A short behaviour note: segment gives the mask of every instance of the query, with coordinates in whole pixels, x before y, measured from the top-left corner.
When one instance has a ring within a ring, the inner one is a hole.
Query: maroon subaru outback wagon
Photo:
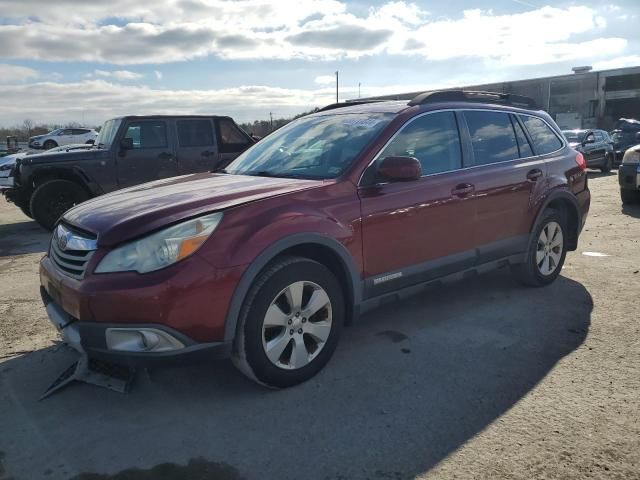
[[[479,92],[445,91],[421,94],[413,100],[332,105],[293,122],[265,138],[237,158],[224,171],[165,179],[105,195],[72,208],[59,221],[40,269],[42,298],[50,317],[68,343],[91,357],[125,364],[134,364],[231,356],[238,367],[251,378],[268,386],[287,387],[310,378],[328,362],[336,347],[343,325],[364,311],[388,300],[419,291],[425,284],[509,265],[517,279],[530,286],[550,285],[560,273],[567,251],[575,250],[590,204],[584,158],[567,144],[553,120],[525,97]]]

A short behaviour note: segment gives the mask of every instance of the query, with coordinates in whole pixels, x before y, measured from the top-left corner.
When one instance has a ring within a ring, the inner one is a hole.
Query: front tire
[[[55,141],[51,140],[47,140],[43,145],[43,147],[46,151],[47,150],[57,147],[58,145]]]
[[[531,234],[525,260],[524,262],[513,266],[512,270],[517,280],[526,286],[541,287],[552,283],[559,275],[566,258],[567,233],[565,217],[555,209],[547,209],[543,213],[538,225]]]
[[[620,189],[621,200],[623,204],[629,204],[640,203],[640,191],[636,190]]]
[[[604,173],[608,173],[612,170],[613,166],[613,161],[611,155],[607,154],[606,153],[604,161],[604,165],[601,168],[601,172]]]
[[[52,230],[60,217],[70,208],[89,199],[88,193],[79,185],[71,181],[58,179],[60,180],[50,180],[38,186],[31,196],[30,203],[30,210],[34,220],[47,230]]]
[[[345,313],[344,296],[338,279],[323,265],[310,259],[299,257],[285,257],[270,266],[257,277],[247,296],[240,314],[234,349],[233,362],[248,377],[263,385],[276,388],[290,387],[310,379],[326,365],[336,348],[343,324]]]

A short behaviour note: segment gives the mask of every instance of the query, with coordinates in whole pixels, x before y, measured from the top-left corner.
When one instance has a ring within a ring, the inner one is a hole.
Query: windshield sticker
[[[370,128],[381,122],[383,120],[376,118],[357,118],[352,119],[343,120],[343,124],[347,126],[356,127]]]

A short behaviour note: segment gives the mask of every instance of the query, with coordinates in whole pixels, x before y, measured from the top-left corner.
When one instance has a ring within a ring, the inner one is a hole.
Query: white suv
[[[58,146],[83,143],[93,143],[99,134],[93,129],[79,127],[81,128],[66,128],[58,129],[44,135],[35,136],[30,138],[28,144],[29,148],[36,149],[45,149],[47,150]]]

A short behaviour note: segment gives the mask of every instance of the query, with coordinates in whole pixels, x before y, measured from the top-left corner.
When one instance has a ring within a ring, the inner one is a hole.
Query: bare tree
[[[29,119],[24,119],[22,126],[24,131],[25,129],[27,138],[31,137],[31,133],[33,129],[34,125],[34,124],[33,120]]]

